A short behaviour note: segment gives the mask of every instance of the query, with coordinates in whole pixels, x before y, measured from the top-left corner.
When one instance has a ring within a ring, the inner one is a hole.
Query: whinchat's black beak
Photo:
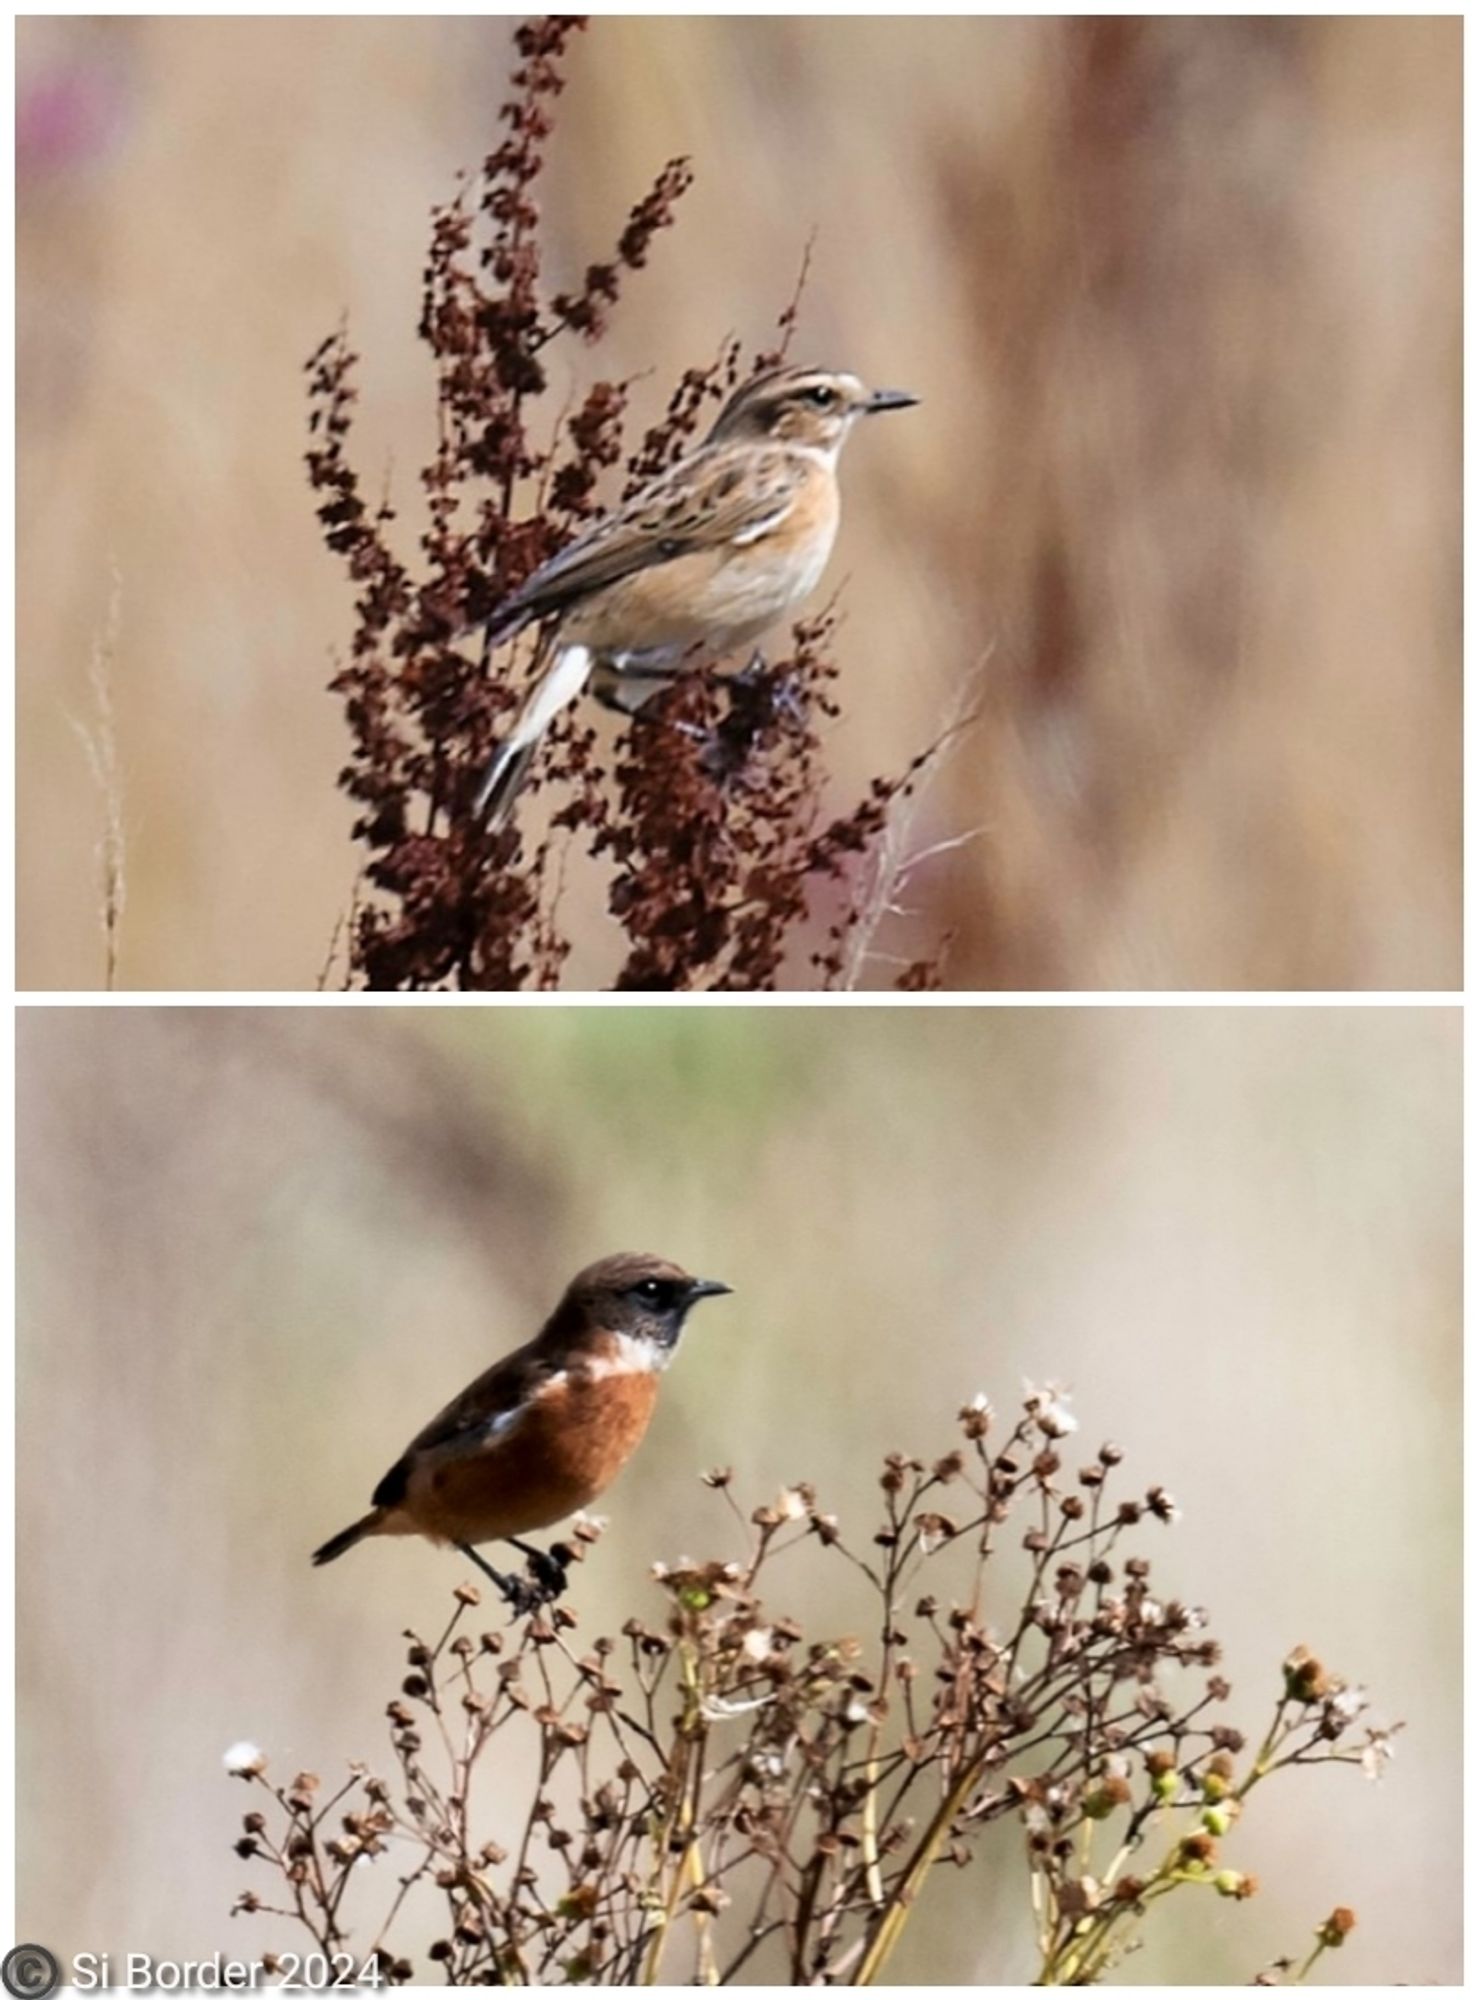
[[[732,1288],[720,1281],[697,1279],[690,1284],[689,1297],[692,1302],[707,1297],[731,1294]]]
[[[863,407],[863,414],[870,414],[916,406],[920,399],[911,393],[898,390],[881,389],[873,392]]]

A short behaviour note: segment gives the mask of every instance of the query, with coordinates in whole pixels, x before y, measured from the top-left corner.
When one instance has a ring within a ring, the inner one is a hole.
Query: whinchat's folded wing
[[[806,487],[812,468],[798,455],[725,448],[701,450],[643,489],[552,558],[497,609],[491,624],[495,638],[531,621],[554,615],[593,593],[632,574],[698,550],[748,546],[780,527]]]

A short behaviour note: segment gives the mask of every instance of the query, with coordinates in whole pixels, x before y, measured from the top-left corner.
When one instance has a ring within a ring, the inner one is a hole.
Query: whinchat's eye
[[[812,404],[821,409],[828,409],[837,402],[837,391],[828,385],[821,384],[810,388],[806,393]]]

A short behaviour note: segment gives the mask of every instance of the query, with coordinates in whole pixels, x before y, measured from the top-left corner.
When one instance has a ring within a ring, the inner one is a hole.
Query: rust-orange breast
[[[657,1376],[646,1369],[615,1372],[576,1363],[544,1383],[521,1410],[441,1451],[433,1450],[411,1468],[400,1512],[412,1530],[446,1541],[475,1543],[545,1529],[592,1502],[614,1477],[646,1431],[656,1398]]]

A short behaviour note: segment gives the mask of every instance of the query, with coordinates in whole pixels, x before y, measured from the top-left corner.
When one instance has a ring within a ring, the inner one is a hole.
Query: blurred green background
[[[1461,24],[1457,18],[986,19],[602,17],[577,45],[543,195],[554,283],[576,279],[668,156],[692,154],[698,182],[599,352],[557,361],[554,403],[598,374],[633,376],[639,422],[730,332],[763,345],[818,230],[796,352],[923,395],[921,408],[853,444],[832,585],[847,582],[841,657],[849,715],[829,749],[841,805],[930,739],[984,659],[983,719],[926,802],[913,843],[975,835],[922,870],[880,948],[914,955],[951,933],[950,984],[994,988],[1441,988],[1459,983]],[[334,789],[347,738],[324,685],[349,629],[349,586],[320,545],[302,472],[304,358],[344,315],[364,361],[357,456],[372,501],[388,480],[408,551],[422,520],[416,474],[435,438],[428,366],[414,336],[429,212],[493,144],[512,27],[507,19],[78,17],[18,22],[19,978],[27,988],[94,988],[103,978],[95,854],[103,808],[72,724],[91,713],[87,669],[117,579],[119,625],[111,667],[129,844],[121,984],[174,989],[311,988],[352,889],[351,807]],[[602,980],[612,956],[599,872],[572,878],[573,982]]]
[[[751,1500],[807,1476],[849,1524],[871,1523],[882,1450],[948,1448],[956,1408],[979,1388],[1009,1407],[1026,1377],[1071,1383],[1087,1446],[1116,1438],[1137,1484],[1166,1483],[1185,1518],[1152,1543],[1159,1589],[1209,1606],[1246,1729],[1265,1719],[1283,1654],[1302,1641],[1410,1724],[1381,1787],[1340,1769],[1271,1785],[1228,1848],[1267,1885],[1247,1906],[1197,1898],[1127,1976],[1238,1984],[1344,1901],[1361,1919],[1338,1973],[1365,1982],[1447,1983],[1460,1977],[1460,1019],[1444,1010],[458,1009],[29,1011],[20,1018],[19,1910],[21,1931],[57,1948],[189,1954],[283,1946],[285,1925],[225,1916],[250,1874],[229,1852],[246,1795],[220,1767],[229,1742],[261,1743],[278,1773],[386,1762],[383,1705],[400,1681],[403,1627],[438,1624],[463,1563],[418,1543],[372,1545],[317,1573],[307,1552],[355,1513],[415,1427],[468,1378],[533,1330],[578,1264],[616,1248],[653,1248],[736,1287],[695,1319],[641,1458],[609,1494],[610,1528],[574,1592],[586,1634],[660,1602],[645,1576],[652,1559],[733,1553],[727,1515],[697,1474],[727,1461]],[[903,1980],[1019,1981],[1032,1966],[1021,1853],[1003,1843],[985,1867],[935,1885],[896,1966]],[[821,1628],[852,1614],[818,1584],[807,1613]]]

